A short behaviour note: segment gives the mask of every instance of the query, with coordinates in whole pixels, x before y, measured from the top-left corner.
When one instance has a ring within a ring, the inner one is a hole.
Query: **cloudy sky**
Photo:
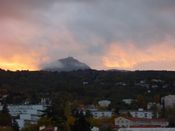
[[[46,63],[48,63],[68,56],[72,56],[87,64],[93,68],[98,69],[115,69],[142,70],[140,69],[148,70],[152,69],[157,70],[175,70],[175,0],[0,0],[0,68],[14,70],[19,70],[23,69],[36,70]]]

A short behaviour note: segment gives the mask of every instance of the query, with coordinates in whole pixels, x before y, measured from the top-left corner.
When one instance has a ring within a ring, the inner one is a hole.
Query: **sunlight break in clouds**
[[[151,70],[165,70],[168,68],[167,67],[172,70],[175,70],[175,47],[174,45],[169,43],[153,44],[152,46],[144,48],[139,48],[134,45],[136,44],[129,43],[127,47],[127,48],[121,44],[112,43],[108,50],[106,54],[103,58],[104,65],[108,68],[128,69],[129,70],[141,69],[144,70],[144,69]]]
[[[13,70],[13,71],[18,70],[38,70],[39,68],[39,63],[46,60],[47,59],[45,55],[44,57],[44,52],[48,49],[44,49],[44,48],[39,46],[39,47],[34,44],[34,39],[37,35],[39,40],[39,27],[37,27],[28,23],[23,22],[12,19],[7,20],[9,21],[0,21],[1,28],[0,37],[0,68],[4,69]],[[33,43],[33,45],[30,44]]]

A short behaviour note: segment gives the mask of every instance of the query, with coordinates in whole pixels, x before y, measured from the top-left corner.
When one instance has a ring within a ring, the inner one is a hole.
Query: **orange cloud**
[[[13,70],[11,71],[22,70],[27,70],[25,69],[32,70],[37,70],[37,68],[35,67],[24,64],[17,62],[10,62],[0,61],[1,65],[0,68],[4,69]]]
[[[38,65],[37,61],[35,61],[35,59],[37,55],[38,54],[28,55],[28,56],[25,54],[20,54],[22,55],[16,54],[15,56],[15,53],[12,57],[8,58],[2,57],[4,58],[0,57],[0,68],[4,69],[13,70],[13,71],[18,70],[37,70],[38,68],[37,64]]]
[[[151,46],[143,48],[136,47],[135,44],[130,43],[125,45],[125,46],[119,43],[112,43],[107,52],[104,56],[103,59],[103,63],[106,68],[110,68],[127,69],[131,70],[140,69],[151,69],[158,70],[171,69],[175,70],[175,64],[172,64],[175,60],[175,48],[173,45],[173,44],[168,43],[154,44]],[[172,65],[168,64],[168,63],[172,63],[170,64]]]
[[[7,20],[5,21],[0,21],[0,25],[1,29],[0,34],[0,50],[1,48],[0,55],[0,68],[10,70],[14,70],[12,71],[19,70],[35,70],[39,69],[39,65],[41,61],[45,61],[45,56],[42,56],[43,52],[47,50],[43,47],[37,46],[34,45],[39,42],[35,38],[40,36],[40,34],[39,27],[35,26],[31,24],[14,20]]]

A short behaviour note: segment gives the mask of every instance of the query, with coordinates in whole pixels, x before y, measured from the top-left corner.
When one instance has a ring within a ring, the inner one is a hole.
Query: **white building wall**
[[[126,104],[130,105],[133,101],[136,101],[132,99],[123,99],[122,101]]]
[[[149,111],[130,111],[130,115],[131,113],[132,117],[141,118],[146,118],[150,119],[153,118],[153,112]]]
[[[37,115],[38,113],[38,111],[33,109],[30,109],[25,112],[28,114],[32,114]]]
[[[110,117],[108,118],[112,117],[112,112],[110,111],[93,111],[95,112],[91,112],[93,116],[93,117],[97,118],[106,117]]]
[[[21,120],[31,120],[31,114],[21,114],[20,117]]]
[[[20,119],[17,119],[16,121],[18,124],[19,128],[20,128],[24,127],[25,123],[25,121]]]
[[[123,117],[119,117],[115,119],[115,126],[119,127],[123,127],[138,126],[158,126],[159,125],[161,127],[167,127],[169,123],[165,121],[153,121],[149,120],[151,121],[147,121],[139,120],[141,121],[137,120],[139,121],[134,121],[127,119]]]
[[[163,102],[163,100],[166,108],[170,108],[174,106],[175,106],[175,95],[169,95],[164,97],[160,100]]]
[[[102,107],[108,107],[111,103],[111,101],[107,100],[102,100],[97,103]]]
[[[20,119],[17,119],[18,124],[20,128],[23,128],[25,124],[25,121],[27,121],[31,123],[35,123],[39,120],[41,115],[42,115],[44,110],[46,110],[47,106],[43,105],[10,105],[8,106],[9,112],[13,117],[15,117],[19,116]],[[0,110],[2,110],[2,106],[0,106]]]
[[[90,130],[93,131],[99,131],[99,128],[98,127],[94,127]]]

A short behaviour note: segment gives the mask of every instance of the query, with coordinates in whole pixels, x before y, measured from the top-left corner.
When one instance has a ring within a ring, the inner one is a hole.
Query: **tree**
[[[82,111],[77,115],[76,120],[73,126],[72,127],[72,131],[91,131],[91,126],[89,122],[87,121],[86,117]]]
[[[12,118],[10,114],[9,115],[9,111],[7,107],[7,106],[6,102],[3,106],[3,108],[1,112],[0,113],[0,126],[12,126]]]
[[[101,130],[99,131],[115,131],[110,127],[103,127],[99,129]]]
[[[141,108],[142,108],[146,109],[147,105],[147,103],[145,97],[141,95],[138,95],[137,97],[137,101]]]
[[[44,117],[46,117],[52,121],[53,125],[53,126],[57,126],[59,130],[64,131],[65,131],[69,130],[68,117],[68,115],[69,117],[71,113],[70,112],[69,102],[67,102],[67,98],[66,98],[62,96],[59,95],[61,94],[57,94],[53,100],[52,103],[45,112],[44,115]]]
[[[38,126],[41,127],[39,126],[44,126],[48,127],[49,126],[53,126],[53,120],[52,122],[51,118],[46,117],[42,117],[38,122]]]
[[[165,117],[169,122],[169,126],[174,127],[175,127],[175,107],[171,107],[173,108],[167,108],[165,111]]]
[[[39,126],[30,124],[28,125],[26,125],[23,129],[22,127],[21,131],[38,131],[38,127]]]
[[[0,131],[15,131],[10,127],[0,127]]]
[[[19,131],[19,126],[16,120],[14,118],[12,121],[12,127],[14,131]]]
[[[159,103],[160,103],[161,100],[159,99],[161,99],[160,96],[161,95],[155,95],[154,98],[154,102]]]

